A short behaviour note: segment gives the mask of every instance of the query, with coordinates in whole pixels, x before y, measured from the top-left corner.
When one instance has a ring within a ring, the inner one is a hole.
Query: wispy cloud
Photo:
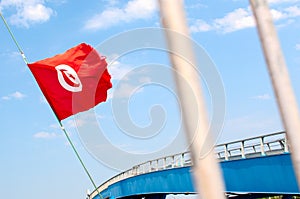
[[[67,122],[64,122],[64,127],[67,129],[72,129],[82,126],[86,123],[88,122],[82,119],[78,119],[70,118],[65,121]],[[57,124],[51,124],[49,127],[53,129],[60,129],[60,126]]]
[[[289,7],[284,10],[286,15],[286,18],[299,17],[300,15],[300,7],[298,6],[292,6],[290,7]]]
[[[59,129],[60,128],[58,124],[52,124],[51,123],[50,128],[56,129]]]
[[[231,12],[227,13],[224,17],[215,19],[211,23],[201,20],[195,20],[190,27],[191,32],[205,32],[215,30],[213,31],[218,31],[224,33],[228,33],[248,28],[255,27],[255,21],[251,11],[250,7],[247,8],[238,8]],[[295,18],[300,16],[300,7],[295,5],[293,6],[287,7],[280,10],[275,9],[271,9],[271,13],[274,21],[277,22],[277,21],[286,20],[284,23],[291,24],[291,19]]]
[[[198,19],[198,20],[195,21],[194,24],[191,25],[190,30],[192,32],[206,32],[214,29],[214,27],[203,20]]]
[[[143,88],[142,88],[137,85],[136,86],[128,83],[123,83],[112,93],[113,97],[118,98],[129,98],[134,94],[139,93],[143,91]]]
[[[1,52],[0,55],[2,57],[6,57],[7,59],[7,57],[15,59],[18,57],[22,58],[21,57],[20,52],[16,51],[7,51],[5,52]]]
[[[296,50],[300,50],[300,43],[298,44],[296,44],[295,48]]]
[[[107,5],[110,6],[114,6],[120,4],[120,0],[104,0]]]
[[[39,139],[53,139],[58,137],[60,136],[56,133],[52,133],[41,131],[42,132],[35,133],[33,136],[34,138]]]
[[[132,70],[132,67],[129,66],[118,61],[116,61],[112,62],[109,66],[108,64],[108,69],[112,77],[112,80],[119,80],[124,79],[126,74]]]
[[[66,128],[75,128],[80,127],[86,124],[87,122],[86,120],[82,119],[75,119],[77,120],[73,119],[69,119],[66,124]]]
[[[47,100],[44,95],[41,95],[39,99],[40,103],[43,104],[48,104]]]
[[[247,28],[256,26],[253,18],[249,10],[249,9],[238,8],[232,12],[229,13],[222,18],[216,19],[214,21],[214,27],[218,30],[220,30],[225,33]]]
[[[93,17],[86,21],[84,28],[86,29],[93,30],[103,29],[111,27],[117,25],[121,23],[128,23],[136,20],[143,19],[147,19],[151,18],[156,11],[157,9],[156,1],[154,0],[130,0],[132,1],[128,1],[126,5],[122,8],[114,7],[110,7],[100,13],[97,14],[93,16]]]
[[[24,27],[29,28],[30,25],[38,23],[43,23],[49,20],[51,16],[52,16],[56,13],[50,8],[45,5],[45,0],[25,0],[27,1],[21,0],[2,0],[0,3],[0,11],[10,8],[11,9],[12,7],[15,11],[14,15],[9,16],[9,21],[11,24]]]
[[[243,29],[253,27],[255,26],[255,22],[251,12],[250,8],[244,9],[246,8],[238,8],[231,12],[227,13],[224,17],[215,19],[210,23],[206,22],[202,20],[197,20],[192,24],[190,28],[191,32],[205,32],[213,30],[218,31],[223,33],[227,33],[232,32]]]
[[[264,95],[260,95],[252,97],[251,96],[252,99],[261,100],[267,100],[271,99],[271,96],[268,94],[262,94]]]
[[[276,131],[279,129],[282,129],[280,122],[278,122],[278,120],[277,116],[271,117],[265,117],[265,118],[260,115],[252,114],[254,115],[250,115],[242,116],[238,118],[234,118],[230,119],[226,122],[225,121],[224,131],[229,132],[230,132],[231,136],[238,133],[239,134],[244,136],[241,137],[245,137],[245,134],[250,133],[250,134],[257,133],[262,133]]]
[[[199,3],[194,2],[196,3],[190,4],[185,6],[186,9],[196,9],[203,8],[207,8],[208,6],[202,3],[197,2]]]
[[[151,82],[152,81],[150,77],[146,76],[141,76],[139,79],[139,83],[146,84]]]
[[[43,130],[34,134],[33,137],[37,139],[48,139],[64,138],[64,136],[62,132],[61,133],[61,129],[60,125],[55,123],[56,124],[52,124],[46,129],[48,130]],[[74,120],[70,119],[68,119],[64,125],[64,126],[67,130],[68,135],[71,137],[72,135],[72,131],[74,127],[75,129],[75,124]]]
[[[144,91],[143,86],[144,84],[148,84],[151,83],[152,79],[151,78],[151,74],[149,74],[147,70],[140,70],[137,68],[133,68],[125,64],[119,63],[121,62],[116,62],[115,64],[111,65],[110,69],[109,67],[110,72],[114,78],[113,79],[113,83],[115,86],[109,91],[108,95],[108,99],[115,98],[129,98],[133,95]]]
[[[4,100],[10,100],[14,99],[21,100],[26,97],[26,95],[18,91],[15,92],[10,94],[2,97],[1,99]]]
[[[268,0],[268,3],[271,4],[276,4],[291,3],[295,3],[300,1],[300,0]]]
[[[122,98],[126,98],[130,97],[133,93],[140,92],[143,90],[141,89],[135,90],[138,88],[130,81],[130,77],[135,76],[136,78],[135,70],[134,72],[135,69],[130,66],[125,64],[118,61],[113,61],[108,67],[108,69],[112,77],[113,83],[119,86],[117,87],[113,87],[113,89],[110,89],[108,93],[108,99],[112,99],[112,97]],[[151,79],[143,74],[139,76],[139,82],[140,84],[149,82]],[[111,60],[113,60],[115,56],[112,56]],[[109,59],[108,57],[108,62],[110,62]]]

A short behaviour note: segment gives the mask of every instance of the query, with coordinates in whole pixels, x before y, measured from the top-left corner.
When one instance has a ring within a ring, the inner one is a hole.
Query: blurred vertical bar
[[[225,198],[224,187],[223,181],[220,168],[214,155],[213,144],[209,143],[210,139],[204,139],[210,136],[208,130],[209,130],[209,126],[206,109],[198,72],[193,66],[197,66],[192,44],[189,36],[189,32],[187,24],[182,0],[159,0],[160,10],[162,21],[164,27],[169,50],[170,59],[175,70],[174,74],[176,81],[177,89],[182,107],[183,121],[188,142],[190,145],[191,156],[193,164],[193,175],[195,190],[200,194],[200,198],[205,199],[220,199]],[[183,50],[186,57],[181,57],[174,52],[182,52]],[[185,40],[178,36],[179,34],[185,36],[187,40]],[[205,155],[201,154],[202,151],[209,151]],[[211,150],[204,150],[207,146],[211,147]]]
[[[291,154],[294,168],[299,188],[300,182],[300,120],[298,108],[296,100],[289,77],[288,71],[286,65],[279,41],[273,22],[271,13],[268,4],[266,0],[250,0],[251,7],[255,17],[260,38],[261,43],[264,53],[270,76],[272,81],[274,92],[275,92],[284,127],[285,127],[288,139],[291,145]]]

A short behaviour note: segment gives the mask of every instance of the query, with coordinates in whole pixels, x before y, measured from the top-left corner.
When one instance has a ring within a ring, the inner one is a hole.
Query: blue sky
[[[4,25],[0,23],[1,44],[0,49],[1,71],[0,108],[1,119],[0,150],[1,161],[0,170],[0,194],[2,198],[72,198],[77,199],[84,198],[86,189],[94,189],[91,185],[57,124],[53,113],[44,98],[30,72],[19,54]],[[248,1],[236,0],[221,0],[217,2],[205,0],[185,0],[185,7],[192,38],[205,49],[213,61],[222,78],[226,96],[226,116],[223,129],[219,137],[219,143],[283,130],[274,97]],[[184,150],[185,142],[179,131],[181,118],[178,111],[176,95],[173,90],[172,74],[162,73],[168,81],[168,86],[150,84],[159,74],[152,71],[142,70],[145,65],[147,70],[154,64],[170,65],[167,53],[162,51],[142,49],[122,56],[115,54],[107,54],[108,60],[115,60],[109,67],[115,90],[111,90],[108,101],[97,106],[93,113],[106,138],[116,147],[131,154],[145,154],[155,151],[160,151],[179,135],[182,146],[172,152]],[[157,4],[151,0],[132,0],[128,1],[114,0],[91,1],[85,2],[66,0],[0,0],[0,8],[30,62],[46,58],[62,52],[82,42],[88,43],[95,47],[117,34],[137,28],[160,27],[160,19]],[[300,36],[300,0],[270,0],[270,5],[298,103],[300,102]],[[109,167],[115,167],[106,162],[99,162],[92,150],[92,155],[87,152],[85,140],[80,129],[84,127],[91,127],[87,115],[78,116],[76,123],[73,117],[63,121],[80,154],[98,185],[118,172]],[[126,101],[133,124],[143,128],[152,122],[148,112],[153,105],[160,105],[165,112],[165,122],[162,131],[145,139],[126,135],[117,122],[120,105],[113,106],[113,98],[120,103]],[[99,150],[117,161],[118,154],[113,154],[99,141]],[[122,46],[136,41],[134,39],[117,45]],[[133,84],[132,76],[139,77],[136,81],[140,84]],[[206,95],[209,101],[209,91],[205,88]],[[99,48],[100,53],[106,51]]]

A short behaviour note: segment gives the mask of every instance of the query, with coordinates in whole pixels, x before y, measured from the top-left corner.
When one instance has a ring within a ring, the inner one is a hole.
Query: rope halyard
[[[62,123],[59,119],[54,111],[53,111],[56,118],[57,119],[61,129],[64,133],[75,154],[77,158],[81,164],[89,179],[96,190],[101,199],[104,199],[97,188],[96,184],[95,183],[87,169],[85,165],[75,147],[66,130]],[[0,11],[0,16],[1,16],[3,23],[4,21],[5,26],[9,33],[13,41],[17,47],[26,65],[28,65],[28,62],[26,57],[22,49],[18,43],[14,35],[8,25],[4,17]]]

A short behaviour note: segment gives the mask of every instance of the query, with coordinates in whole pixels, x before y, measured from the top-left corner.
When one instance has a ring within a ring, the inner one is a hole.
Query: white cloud
[[[190,31],[195,33],[198,32],[205,32],[214,30],[215,31],[219,31],[223,33],[227,33],[232,32],[243,29],[253,27],[255,26],[255,22],[251,12],[250,8],[244,9],[246,8],[238,8],[231,12],[227,13],[224,17],[215,19],[210,23],[207,22],[202,20],[196,20],[190,27]]]
[[[54,11],[50,8],[46,6],[45,5],[45,0],[25,0],[27,1],[19,0],[2,0],[0,3],[0,11],[9,8],[14,8],[16,13],[12,15],[9,17],[9,21],[14,25],[21,26],[28,28],[30,25],[38,23],[42,23],[48,21],[53,14],[54,16]]]
[[[199,19],[190,27],[190,31],[193,32],[204,32],[209,31],[213,29],[213,27],[206,22],[202,20]]]
[[[140,86],[135,86],[128,83],[122,83],[117,89],[113,91],[112,96],[112,97],[119,98],[129,98],[133,95],[137,93],[139,93],[143,91],[143,88],[139,87]]]
[[[268,3],[271,4],[277,4],[288,3],[292,3],[299,2],[300,0],[268,0]]]
[[[74,119],[70,118],[66,123],[66,128],[68,128],[68,129],[80,127],[86,124],[88,122],[84,119]]]
[[[21,100],[27,96],[22,93],[18,91],[15,92],[10,94],[2,97],[1,99],[3,100],[7,100],[16,99]]]
[[[113,78],[113,85],[114,83],[113,89],[110,89],[108,93],[108,99],[112,99],[113,97],[118,98],[128,98],[133,95],[137,93],[139,93],[143,91],[142,84],[146,84],[151,82],[151,77],[146,73],[148,72],[144,70],[140,71],[136,71],[136,68],[134,68],[128,65],[122,63],[118,61],[114,61],[113,63],[109,64],[108,69],[110,73]]]
[[[271,9],[271,12],[272,16],[274,21],[275,19],[275,21],[287,18],[288,16],[286,13],[278,11],[279,10]]]
[[[185,8],[188,9],[196,9],[203,8],[207,8],[208,6],[204,4],[197,2],[199,3],[195,2],[192,4],[185,5]]]
[[[215,19],[210,23],[206,22],[202,20],[197,20],[192,24],[190,28],[191,32],[202,32],[214,30],[219,31],[223,33],[228,33],[248,28],[255,27],[255,21],[251,11],[250,7],[246,8],[238,8],[231,12],[227,13],[224,17]],[[291,6],[280,10],[275,9],[271,9],[271,13],[274,21],[282,21],[285,23],[280,25],[282,27],[290,24],[294,22],[293,19],[300,16],[300,6]]]
[[[11,94],[12,97],[17,99],[21,99],[25,97],[25,95],[17,91],[16,92]]]
[[[139,78],[139,82],[144,84],[151,83],[151,81],[152,81],[150,77],[144,76],[143,76]]]
[[[105,117],[105,116],[100,114],[96,114],[96,118],[99,120],[106,118]]]
[[[100,13],[95,15],[85,23],[85,29],[95,30],[108,28],[112,26],[116,25],[120,23],[127,23],[140,19],[147,19],[151,18],[157,9],[156,1],[154,0],[130,0],[123,8],[111,7],[110,7]]]
[[[231,32],[255,26],[254,18],[253,17],[249,9],[238,8],[232,12],[228,13],[227,15],[222,18],[216,19],[214,21],[214,27],[218,30],[220,30],[225,33],[230,32]]]
[[[300,43],[298,44],[296,44],[295,48],[297,49],[295,50],[300,50]]]
[[[288,17],[296,17],[300,16],[300,7],[296,6],[292,6],[285,9],[286,13],[287,11]]]
[[[51,133],[42,131],[43,132],[39,132],[33,135],[34,138],[41,139],[51,139],[59,137],[59,135],[55,133]]]
[[[64,122],[64,127],[67,129],[73,129],[84,125],[88,122],[86,120],[82,119],[76,119],[78,118],[74,119],[73,117],[69,118]],[[53,129],[61,129],[60,125],[56,124],[51,124],[49,127]]]
[[[120,0],[104,0],[106,4],[108,4],[110,6],[114,6],[120,4]]]
[[[260,95],[252,97],[252,99],[264,100],[268,100],[272,98],[271,97],[269,94],[262,94],[264,95]]]
[[[263,113],[258,113],[250,115],[242,116],[238,118],[232,118],[226,121],[225,123],[223,133],[224,131],[224,137],[226,134],[226,137],[231,137],[231,140],[236,139],[242,139],[246,137],[253,137],[258,135],[259,134],[265,134],[269,132],[273,132],[280,131],[282,128],[281,124],[280,119],[277,115],[273,115],[272,117],[266,116],[265,117]]]
[[[15,59],[21,57],[20,52],[18,51],[7,51],[5,52],[1,52],[0,55],[2,57],[6,57],[7,59],[7,57]]]
[[[59,129],[61,127],[57,124],[51,124],[50,127],[55,129]]]
[[[5,100],[9,100],[12,99],[8,96],[4,96],[0,99]]]
[[[118,61],[113,61],[115,62],[109,63],[108,67],[108,71],[110,72],[112,79],[113,80],[125,80],[126,77],[125,77],[127,73],[131,71],[132,69],[132,68],[125,64],[122,64],[122,63]]]

